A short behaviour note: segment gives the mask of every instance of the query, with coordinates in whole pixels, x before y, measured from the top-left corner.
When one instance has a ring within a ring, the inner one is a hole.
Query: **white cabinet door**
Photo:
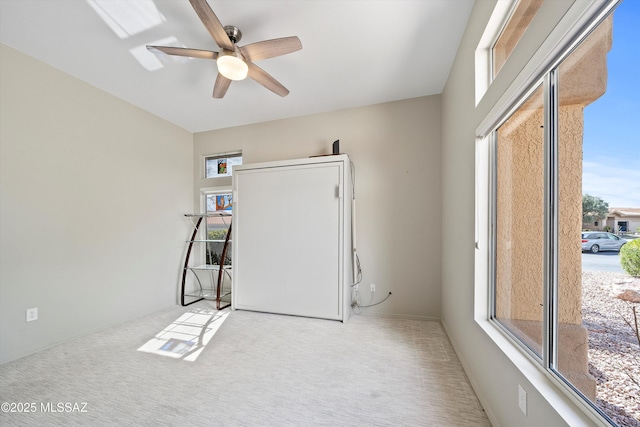
[[[267,168],[237,171],[234,181],[237,200],[234,204],[234,227],[236,231],[234,246],[234,308],[334,319],[341,319],[341,282],[340,278],[341,212],[343,201],[340,194],[341,188],[342,162]]]

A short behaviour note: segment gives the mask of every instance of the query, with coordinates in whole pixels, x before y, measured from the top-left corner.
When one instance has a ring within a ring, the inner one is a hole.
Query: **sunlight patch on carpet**
[[[138,349],[138,351],[194,362],[230,313],[230,311],[220,311],[209,309],[195,309],[185,313],[150,340]]]

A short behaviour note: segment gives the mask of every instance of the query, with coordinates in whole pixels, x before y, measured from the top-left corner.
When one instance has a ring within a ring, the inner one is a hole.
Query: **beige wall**
[[[187,230],[181,215],[192,207],[192,137],[190,133],[10,48],[0,44],[0,362],[4,362],[103,327],[141,316],[176,304],[179,266]],[[39,321],[25,323],[25,309],[39,308]]]
[[[441,197],[440,96],[431,96],[341,111],[200,133],[194,136],[194,204],[199,205],[200,188],[221,185],[215,181],[202,179],[202,156],[242,149],[244,163],[301,158],[331,152],[331,143],[339,138],[341,151],[349,155],[355,166],[357,210],[357,247],[363,270],[361,288],[361,304],[371,304],[369,284],[376,283],[375,302],[379,301],[391,291],[393,295],[388,301],[365,312],[392,314],[437,319],[440,315],[441,269],[441,242],[442,236],[440,203]],[[230,180],[220,179],[221,183],[230,185]]]

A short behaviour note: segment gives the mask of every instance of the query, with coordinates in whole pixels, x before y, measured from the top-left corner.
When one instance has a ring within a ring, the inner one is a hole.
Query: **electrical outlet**
[[[518,385],[518,402],[520,410],[521,410],[526,417],[527,414],[527,394],[523,387],[520,385]]]
[[[376,285],[375,284],[371,284],[370,286],[370,290],[373,294],[374,293],[376,289]]]
[[[33,321],[38,320],[38,308],[31,308],[26,310],[26,321],[29,322]]]

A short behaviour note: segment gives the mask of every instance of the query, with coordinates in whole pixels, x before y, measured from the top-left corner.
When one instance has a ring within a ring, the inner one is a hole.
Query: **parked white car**
[[[619,251],[623,245],[629,241],[618,236],[607,232],[582,232],[582,251],[589,251],[592,253],[597,253],[601,251]]]

